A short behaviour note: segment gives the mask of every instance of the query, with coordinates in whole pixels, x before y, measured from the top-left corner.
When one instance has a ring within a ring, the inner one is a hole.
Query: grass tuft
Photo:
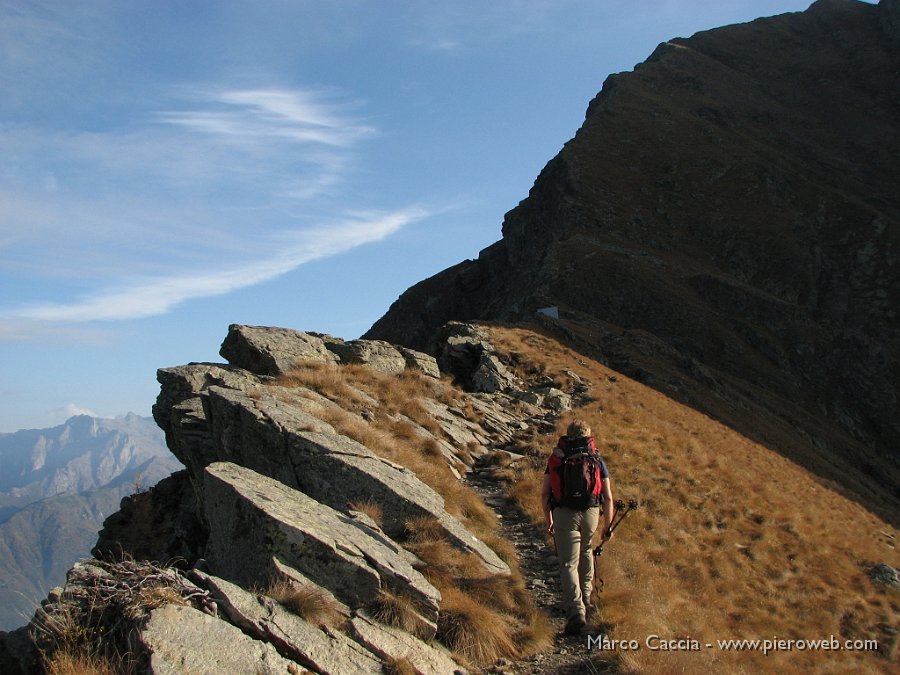
[[[520,651],[514,641],[515,625],[511,617],[493,610],[473,597],[455,588],[442,589],[443,598],[442,609],[438,622],[438,636],[453,652],[474,663],[484,665],[492,663],[501,658],[514,658],[520,655]]]
[[[348,504],[348,508],[362,513],[366,515],[380,527],[382,526],[383,518],[383,510],[380,504],[372,500],[368,500],[360,502],[353,502]]]
[[[373,617],[381,623],[399,628],[419,637],[427,637],[430,632],[429,628],[424,624],[420,614],[414,602],[408,597],[384,589],[379,592],[369,609]]]
[[[314,625],[320,626],[324,625],[333,628],[339,627],[343,620],[343,616],[333,598],[325,591],[311,586],[295,584],[287,579],[278,579],[270,584],[265,590],[263,594],[271,598],[295,614]]]
[[[120,659],[118,663],[108,657],[93,652],[85,648],[69,646],[55,650],[52,655],[44,659],[43,665],[46,675],[121,675],[126,672],[133,672],[132,668],[128,668]]]
[[[386,675],[418,675],[419,672],[407,657],[389,657],[383,661],[382,668]]]

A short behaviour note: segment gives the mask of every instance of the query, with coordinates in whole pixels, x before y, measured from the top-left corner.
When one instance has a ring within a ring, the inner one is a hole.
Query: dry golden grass
[[[390,657],[383,662],[382,667],[385,675],[418,675],[418,671],[408,658],[404,657]]]
[[[34,641],[41,653],[45,671],[67,675],[87,675],[111,672],[126,675],[140,671],[139,656],[131,652],[135,647],[134,636],[152,610],[168,604],[187,606],[196,595],[196,586],[189,582],[174,568],[126,557],[118,561],[92,559],[86,563],[96,571],[89,573],[79,572],[72,590],[68,586],[58,599],[38,609],[31,631]]]
[[[321,589],[296,584],[286,579],[281,578],[273,581],[262,593],[276,601],[290,611],[314,625],[336,628],[342,623],[344,618],[333,598]]]
[[[81,648],[63,648],[57,650],[44,661],[44,672],[48,675],[121,675],[126,672],[133,672],[133,668],[127,668],[123,662],[116,663],[112,659]]]
[[[140,589],[136,594],[133,602],[130,607],[126,607],[123,613],[127,619],[136,621],[154,609],[170,604],[185,606],[189,604],[176,589],[166,586],[149,586]]]
[[[415,604],[409,597],[386,590],[381,590],[369,609],[373,617],[379,622],[396,627],[423,638],[427,636],[430,630],[423,622]]]
[[[422,573],[442,592],[441,614],[438,623],[438,636],[460,659],[483,667],[501,658],[518,658],[537,653],[547,648],[551,641],[551,628],[546,616],[535,608],[531,596],[525,589],[512,546],[506,541],[500,550],[510,557],[511,575],[490,575],[474,555],[456,549],[446,541],[440,528],[432,518],[419,518],[407,522],[405,546],[427,563]]]
[[[601,625],[612,637],[641,640],[642,650],[620,653],[622,670],[638,672],[885,672],[897,667],[900,592],[874,587],[867,577],[868,566],[879,561],[897,565],[894,528],[781,456],[661,394],[526,329],[489,328],[499,352],[518,352],[518,369],[537,361],[545,365],[545,374],[560,380],[568,370],[590,384],[592,401],[576,413],[588,420],[611,471],[615,498],[637,498],[643,506],[617,532],[600,562],[607,589],[600,595]],[[536,436],[521,449],[530,461],[520,462],[508,492],[537,524],[544,524],[539,495],[547,453],[576,412],[561,418],[554,433]],[[776,651],[764,656],[761,651],[729,652],[704,646],[722,638],[829,638],[877,639],[879,651]],[[642,646],[647,635],[696,638],[704,645],[700,652],[653,652]]]
[[[383,512],[382,506],[376,502],[369,500],[361,502],[353,502],[348,505],[350,509],[361,512],[371,518],[380,528],[382,524]]]
[[[513,639],[516,631],[511,617],[492,610],[471,596],[452,587],[442,589],[443,600],[438,625],[438,636],[453,652],[469,662],[484,665],[495,662],[498,658],[519,656],[519,650]]]

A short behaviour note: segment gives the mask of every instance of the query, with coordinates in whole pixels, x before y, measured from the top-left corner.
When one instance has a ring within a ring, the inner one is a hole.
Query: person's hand
[[[602,537],[604,541],[610,540],[613,534],[613,533],[610,527],[608,527],[603,530]]]
[[[551,536],[554,535],[554,523],[552,515],[550,515],[547,519],[547,531]]]

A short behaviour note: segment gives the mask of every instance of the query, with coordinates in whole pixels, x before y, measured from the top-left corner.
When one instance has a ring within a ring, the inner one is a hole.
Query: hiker
[[[608,469],[597,452],[590,426],[582,420],[575,420],[568,427],[566,436],[562,436],[550,456],[545,473],[541,496],[548,532],[553,536],[560,565],[561,584],[567,615],[566,634],[578,634],[585,628],[593,581],[592,537],[600,521],[601,503],[604,523],[602,537],[604,541],[611,538],[614,508]]]

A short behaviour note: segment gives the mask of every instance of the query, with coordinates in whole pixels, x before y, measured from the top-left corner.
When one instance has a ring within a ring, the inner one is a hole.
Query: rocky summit
[[[610,76],[588,108],[583,126],[539,175],[527,198],[505,216],[502,239],[479,254],[408,289],[366,335],[428,350],[433,333],[448,320],[542,321],[547,331],[582,351],[774,448],[895,522],[900,511],[897,448],[900,444],[900,333],[897,314],[900,286],[900,0],[882,0],[877,5],[853,0],[819,0],[803,11],[670,39],[631,72]]]

